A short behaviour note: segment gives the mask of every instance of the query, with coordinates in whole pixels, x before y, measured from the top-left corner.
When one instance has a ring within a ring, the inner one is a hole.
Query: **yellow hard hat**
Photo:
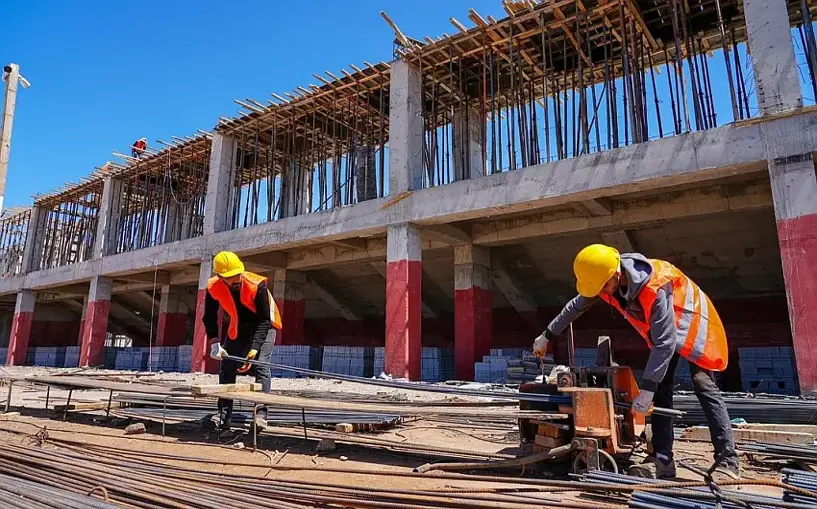
[[[214,267],[213,268],[215,273],[222,277],[229,278],[240,274],[245,271],[244,265],[239,258],[234,252],[222,251],[215,256],[213,262]]]
[[[619,269],[621,256],[615,248],[601,244],[593,244],[581,250],[575,258],[573,267],[577,282],[577,291],[583,296],[589,298],[598,296],[604,286],[616,273]]]

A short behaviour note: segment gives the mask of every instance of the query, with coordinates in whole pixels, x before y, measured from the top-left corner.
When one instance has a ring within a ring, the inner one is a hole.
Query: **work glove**
[[[221,344],[217,341],[213,341],[211,344],[210,353],[210,357],[216,360],[222,360],[223,357],[228,355],[228,352],[222,348]]]
[[[539,358],[543,358],[545,357],[548,344],[551,337],[550,333],[546,329],[541,335],[536,338],[533,344],[533,354]]]
[[[251,369],[252,365],[251,363],[245,363],[237,369],[237,373],[243,374],[247,372]],[[257,356],[259,352],[255,349],[251,349],[248,353],[246,357],[247,360],[254,360]]]
[[[652,406],[654,395],[654,391],[641,390],[637,396],[633,401],[632,406],[632,411],[639,414],[647,414]]]

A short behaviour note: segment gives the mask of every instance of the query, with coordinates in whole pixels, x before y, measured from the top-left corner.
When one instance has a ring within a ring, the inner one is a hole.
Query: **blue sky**
[[[500,0],[334,0],[321,0],[306,2],[185,0],[128,2],[43,0],[30,2],[0,1],[0,17],[3,21],[3,43],[0,49],[0,62],[16,62],[33,87],[19,91],[6,193],[6,207],[30,204],[32,194],[49,191],[68,181],[74,181],[113,158],[112,151],[128,153],[129,144],[143,135],[151,141],[213,128],[219,115],[233,115],[240,108],[231,101],[247,97],[261,99],[316,81],[311,75],[328,70],[336,74],[353,63],[391,61],[393,33],[378,13],[384,9],[407,34],[417,37],[454,32],[447,19],[452,16],[466,23],[469,7],[485,15],[502,13]]]
[[[91,0],[80,2],[44,0],[35,2],[0,2],[4,44],[0,49],[0,62],[16,62],[33,87],[19,91],[5,201],[7,207],[30,204],[32,194],[50,191],[69,181],[74,181],[113,158],[112,151],[128,153],[129,145],[142,135],[152,140],[192,134],[198,129],[211,130],[220,115],[234,115],[239,108],[233,98],[268,99],[271,92],[282,93],[317,81],[311,75],[328,70],[336,74],[353,63],[391,61],[393,33],[378,13],[385,9],[407,35],[419,38],[455,32],[448,20],[452,15],[469,27],[468,8],[474,8],[484,16],[502,17],[501,0],[320,0],[308,2],[243,1],[232,4],[210,0],[145,1],[138,3]],[[720,124],[732,120],[727,87],[714,86]],[[723,60],[719,51],[710,62],[713,76],[723,75]],[[662,103],[665,127],[669,129],[669,105]],[[658,78],[659,97],[667,95],[663,77]],[[814,103],[810,86],[803,89],[808,103]],[[748,77],[752,73],[743,47],[742,54]],[[796,48],[802,63],[802,48]]]

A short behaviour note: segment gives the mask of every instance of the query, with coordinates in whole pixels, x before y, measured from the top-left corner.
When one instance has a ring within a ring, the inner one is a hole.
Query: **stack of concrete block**
[[[447,348],[422,347],[421,370],[421,380],[427,382],[436,382],[454,379],[454,356],[453,349]]]
[[[505,348],[503,349],[492,349],[490,355],[484,356],[482,362],[475,363],[475,381],[489,383],[519,383],[534,380],[541,372],[541,367],[538,359],[531,352],[521,348]]]
[[[191,368],[192,361],[193,349],[192,345],[184,345],[177,347],[177,353],[176,368],[178,372],[189,372]]]
[[[114,369],[121,370],[146,371],[148,368],[148,363],[149,355],[148,348],[140,347],[135,347],[131,348],[116,348],[116,355],[114,363]]]
[[[323,350],[323,357],[322,368],[324,372],[356,376],[365,376],[366,369],[365,362],[365,348],[361,347],[335,346],[326,346]]]
[[[0,364],[5,365],[7,356],[8,348],[0,348]]]
[[[796,394],[798,390],[797,373],[793,350],[791,347],[754,347],[754,348],[739,348],[739,363],[743,388],[747,392],[779,394]]]
[[[77,346],[65,347],[65,355],[63,367],[69,368],[70,367],[77,367],[79,366],[81,347]]]
[[[378,376],[385,372],[385,347],[374,347],[373,350],[373,376]]]
[[[65,362],[65,347],[37,347],[35,348],[29,348],[27,355],[27,364],[35,366],[52,367],[63,367]]]
[[[274,347],[273,349],[271,362],[275,364],[280,364],[293,367],[307,369],[312,369],[317,348],[301,345],[283,345]],[[294,372],[277,369],[272,369],[272,377],[289,378],[294,378],[300,376]]]
[[[178,354],[178,347],[154,347],[149,351],[150,367],[151,371],[175,372],[177,370]]]

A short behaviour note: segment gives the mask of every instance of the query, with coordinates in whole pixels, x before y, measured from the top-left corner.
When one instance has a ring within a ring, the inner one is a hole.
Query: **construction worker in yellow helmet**
[[[739,465],[729,417],[723,397],[715,382],[713,372],[724,371],[728,362],[728,348],[724,327],[711,301],[697,285],[672,264],[635,253],[620,254],[615,248],[596,243],[583,249],[576,256],[573,267],[579,295],[572,299],[534,342],[534,355],[544,357],[549,341],[559,335],[575,320],[600,300],[617,309],[647,342],[650,353],[643,375],[640,392],[632,403],[632,411],[647,415],[652,405],[672,409],[675,373],[680,357],[688,359],[695,393],[700,402],[709,427],[719,473],[731,477],[738,475]],[[665,479],[676,477],[676,469],[673,457],[673,418],[656,414],[651,417],[653,454],[642,464],[631,467],[630,474]]]
[[[269,367],[223,359],[227,355],[270,363],[277,330],[281,328],[280,314],[269,290],[267,278],[244,270],[244,265],[235,253],[224,251],[217,254],[213,260],[213,268],[216,275],[208,281],[203,322],[211,345],[210,356],[220,361],[219,384],[235,383],[238,374],[253,374],[265,393],[271,391],[271,375]],[[233,401],[229,399],[219,399],[218,404],[222,433],[226,435],[231,433]],[[221,308],[229,319],[226,338],[219,338],[218,314]],[[267,409],[263,406],[258,412],[255,422],[257,428],[267,428]]]

